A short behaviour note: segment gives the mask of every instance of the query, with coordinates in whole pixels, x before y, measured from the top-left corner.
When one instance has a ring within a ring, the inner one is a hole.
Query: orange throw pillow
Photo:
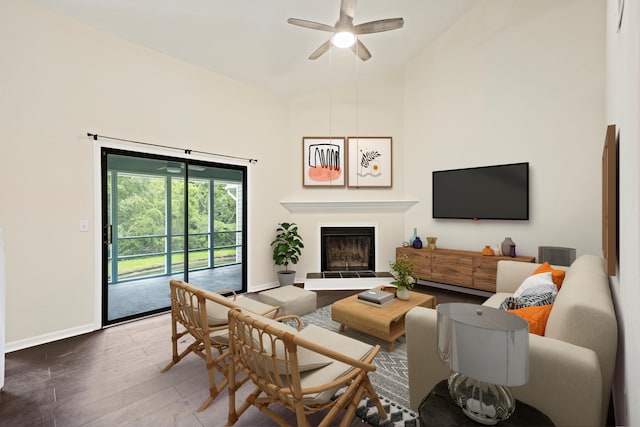
[[[566,270],[553,269],[549,263],[545,261],[545,262],[536,269],[532,274],[533,275],[540,273],[551,272],[552,274],[552,280],[560,290],[562,284],[565,277]]]
[[[521,317],[529,323],[529,332],[537,335],[544,336],[547,321],[552,308],[554,304],[550,304],[542,306],[533,306],[512,310],[507,310],[507,312],[512,313]]]

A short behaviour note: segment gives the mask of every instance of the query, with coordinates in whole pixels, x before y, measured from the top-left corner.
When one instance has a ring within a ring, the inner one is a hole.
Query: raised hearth
[[[378,286],[387,285],[394,280],[392,275],[388,272],[360,271],[326,271],[328,272],[308,273],[304,283],[304,288],[311,290],[342,290],[365,289],[371,289]]]

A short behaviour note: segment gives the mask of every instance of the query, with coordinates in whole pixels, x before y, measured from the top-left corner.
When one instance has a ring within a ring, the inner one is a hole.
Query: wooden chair
[[[230,309],[239,308],[272,317],[278,314],[279,307],[272,306],[247,298],[238,299],[236,293],[232,290],[220,290],[216,292],[207,291],[193,286],[181,281],[170,280],[171,302],[172,334],[172,361],[161,372],[165,372],[189,354],[193,353],[205,360],[207,369],[210,387],[210,396],[200,407],[198,411],[204,410],[217,396],[228,383],[228,370],[227,366],[228,346],[228,318],[227,313]],[[194,340],[180,353],[178,344],[180,339],[188,333]],[[214,368],[223,374],[223,379],[217,385],[215,379]],[[223,297],[227,294],[232,294],[232,299]],[[180,332],[178,330],[179,324],[185,329]]]
[[[229,416],[227,425],[233,425],[252,404],[282,427],[288,423],[268,406],[274,403],[280,404],[295,413],[297,426],[310,426],[309,415],[327,411],[317,426],[328,426],[344,411],[340,425],[347,426],[351,421],[362,397],[367,396],[375,403],[382,419],[386,420],[387,416],[367,374],[377,368],[371,363],[380,349],[379,345],[373,346],[311,324],[300,330],[275,320],[243,313],[232,309],[229,313],[229,338],[230,350],[229,381]],[[256,387],[240,407],[236,408],[236,393],[242,383],[250,379]],[[236,375],[240,372],[247,374],[241,382],[236,382]],[[341,389],[345,391],[337,398],[336,392]],[[341,350],[336,352],[328,347]],[[286,316],[294,319],[298,316]]]

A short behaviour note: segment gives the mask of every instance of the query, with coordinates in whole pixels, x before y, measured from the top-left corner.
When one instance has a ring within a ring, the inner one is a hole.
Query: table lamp
[[[437,330],[439,358],[453,371],[448,381],[450,395],[468,417],[482,424],[491,425],[508,418],[515,409],[515,401],[509,387],[527,384],[529,371],[528,362],[529,340],[528,323],[520,317],[502,310],[479,305],[462,303],[448,303],[437,305]]]

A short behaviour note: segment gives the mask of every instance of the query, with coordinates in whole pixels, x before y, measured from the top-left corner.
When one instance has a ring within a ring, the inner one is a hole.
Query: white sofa
[[[602,257],[590,255],[582,255],[569,267],[553,267],[567,270],[565,279],[557,296],[547,322],[545,336],[530,334],[529,379],[527,385],[512,388],[515,397],[545,413],[558,426],[605,426],[617,351],[617,324],[607,275]],[[448,377],[450,372],[438,358],[436,340],[437,319],[436,310],[419,307],[411,310],[406,317],[406,335],[411,409],[417,410],[421,401],[438,382]],[[497,308],[504,299],[512,294],[519,286],[540,264],[511,261],[499,261],[497,273],[496,293],[483,304]]]

